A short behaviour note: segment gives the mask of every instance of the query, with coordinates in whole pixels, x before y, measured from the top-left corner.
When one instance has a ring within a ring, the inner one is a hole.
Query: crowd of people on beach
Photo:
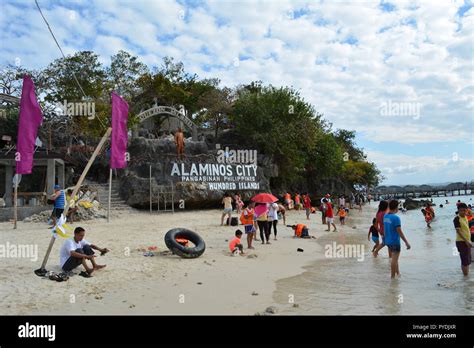
[[[292,209],[299,210],[304,209],[307,221],[318,209],[321,213],[321,223],[327,226],[326,232],[338,230],[334,218],[336,214],[339,218],[339,224],[343,226],[351,208],[362,210],[362,202],[370,202],[371,197],[358,194],[347,197],[341,194],[334,200],[338,205],[333,208],[333,200],[328,193],[314,204],[308,193],[300,194],[295,192],[294,199],[288,192],[283,195],[283,204],[277,203],[261,203],[249,202],[246,207],[238,193],[232,198],[227,192],[223,198],[224,210],[220,224],[224,226],[224,216],[228,216],[228,225],[232,220],[233,202],[239,215],[240,213],[240,223],[244,226],[247,242],[247,249],[254,249],[252,241],[259,241],[263,244],[270,244],[271,233],[273,228],[274,240],[277,240],[277,229],[278,221],[285,218],[285,212]],[[401,217],[396,213],[407,211],[397,199],[380,200],[376,214],[369,229],[368,239],[374,242],[372,250],[373,257],[376,258],[384,247],[387,247],[389,257],[391,261],[391,278],[400,277],[399,261],[402,240],[408,250],[411,246],[402,230]],[[471,204],[467,205],[459,200],[457,204],[456,216],[453,220],[456,232],[456,247],[460,255],[462,272],[467,277],[472,258],[471,251],[474,240],[474,222]],[[244,254],[244,248],[241,242],[242,231],[237,230],[234,238],[229,244],[230,251],[233,255]],[[287,226],[293,229],[295,238],[315,238],[310,236],[308,226],[302,223]],[[433,207],[434,203],[427,202],[422,210],[427,227],[431,229],[431,225],[436,215]],[[236,217],[233,225],[238,225]],[[257,229],[261,234],[258,240]]]
[[[245,205],[239,193],[232,195],[225,193],[222,202],[224,209],[221,216],[221,226],[228,225],[237,226],[240,222],[243,226],[247,242],[247,249],[254,250],[253,241],[261,242],[261,244],[271,244],[270,240],[273,230],[273,239],[277,241],[278,225],[279,220],[283,220],[283,225],[291,228],[294,232],[293,237],[298,238],[309,239],[314,237],[309,234],[309,230],[307,225],[302,223],[291,225],[286,225],[286,216],[285,214],[287,210],[305,210],[306,220],[310,220],[311,214],[315,214],[319,210],[321,213],[321,221],[323,225],[327,225],[326,231],[330,231],[332,226],[335,233],[337,230],[335,216],[339,217],[339,224],[343,226],[351,208],[356,207],[361,210],[363,201],[369,202],[371,196],[364,196],[358,193],[347,196],[341,194],[336,198],[334,204],[330,194],[327,194],[319,200],[315,201],[311,200],[310,196],[307,192],[302,194],[296,192],[293,198],[289,191],[280,196],[281,198],[278,202],[268,203],[256,203],[252,201]],[[229,249],[233,255],[239,254],[243,254],[243,246],[240,240],[244,233],[238,229],[234,238],[229,242]],[[234,209],[239,217],[232,217],[232,213]]]

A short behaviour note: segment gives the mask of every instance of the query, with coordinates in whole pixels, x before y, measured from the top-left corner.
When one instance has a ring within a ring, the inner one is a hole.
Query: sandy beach
[[[255,244],[255,250],[250,250],[246,256],[231,257],[227,245],[236,228],[219,226],[220,211],[215,210],[184,212],[153,214],[147,212],[115,213],[108,224],[105,219],[73,224],[86,228],[86,240],[99,246],[111,249],[109,255],[96,257],[97,262],[108,266],[104,269],[96,272],[92,278],[86,279],[77,275],[73,276],[66,282],[56,282],[36,276],[32,270],[39,268],[50,239],[50,231],[45,224],[19,222],[17,230],[13,230],[11,223],[0,223],[0,243],[13,245],[24,244],[38,245],[38,260],[9,257],[2,260],[4,266],[0,276],[0,312],[7,315],[78,314],[232,314],[253,315],[275,305],[278,314],[281,306],[275,303],[273,296],[277,280],[301,274],[304,266],[324,257],[323,247],[315,240],[292,239],[292,230],[279,223],[279,238],[270,245]],[[168,253],[163,238],[166,232],[175,227],[189,228],[200,234],[206,242],[206,251],[200,258],[187,260]],[[361,226],[361,230],[352,228],[351,220],[368,221],[373,214],[374,207],[364,207],[363,212],[352,210],[346,227],[338,227],[340,232],[332,233],[336,242],[345,234],[352,234],[365,231],[367,222]],[[313,214],[308,224],[311,234],[319,238],[328,236],[319,213]],[[57,240],[46,269],[59,272],[59,251],[62,240]],[[287,224],[307,222],[303,211],[289,211],[287,215]],[[140,249],[154,246],[158,248],[155,257],[145,257]],[[301,247],[305,252],[296,252]]]

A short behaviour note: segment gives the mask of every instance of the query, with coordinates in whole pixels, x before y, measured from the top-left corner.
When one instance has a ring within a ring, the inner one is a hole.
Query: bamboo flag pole
[[[14,179],[14,229],[17,229],[17,216],[18,200],[17,202],[18,194],[18,175],[15,174]]]
[[[78,181],[75,187],[71,196],[73,200],[78,192],[82,183],[86,176],[95,159],[101,150],[107,139],[110,135],[113,128],[109,127],[97,146],[94,152],[89,160]],[[55,236],[53,235],[51,239],[40,269],[35,270],[35,274],[39,276],[44,276],[47,272],[45,268],[46,264],[55,241]],[[70,206],[70,202],[68,201],[63,213],[66,217]]]
[[[108,201],[108,207],[107,218],[107,222],[110,222],[110,218],[111,202],[111,198],[112,180],[112,170],[110,167],[109,172],[109,184]]]

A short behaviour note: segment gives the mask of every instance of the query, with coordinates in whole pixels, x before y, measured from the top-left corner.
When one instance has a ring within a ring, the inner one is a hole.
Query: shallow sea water
[[[399,263],[401,279],[390,280],[390,265],[386,247],[382,250],[378,258],[373,258],[371,252],[373,243],[366,238],[371,221],[364,221],[353,216],[348,223],[358,227],[354,230],[346,228],[347,233],[336,235],[323,232],[318,242],[324,247],[333,243],[364,245],[365,252],[363,261],[359,261],[355,258],[325,258],[305,267],[306,271],[298,276],[279,280],[273,296],[276,303],[281,306],[280,314],[335,315],[380,314],[403,314],[407,315],[424,314],[474,314],[474,269],[471,264],[471,272],[468,278],[463,277],[460,267],[460,259],[455,250],[455,232],[452,221],[455,216],[456,207],[455,202],[460,199],[468,204],[474,204],[474,196],[434,197],[436,218],[432,224],[432,229],[428,229],[420,210],[414,210],[403,213],[399,212],[402,222],[402,228],[411,245],[411,250],[406,250],[402,241],[402,250]],[[447,198],[451,204],[444,205]],[[373,202],[373,206],[366,209],[376,209]],[[439,208],[440,202],[445,207]]]

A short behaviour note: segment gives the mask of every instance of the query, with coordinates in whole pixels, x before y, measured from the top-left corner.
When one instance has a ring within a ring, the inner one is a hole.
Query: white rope
[[[65,60],[67,58],[66,57],[52,30],[47,20],[43,14],[41,9],[37,0],[35,0],[35,3],[44,21],[48,28],[48,29],[52,36],[62,55]],[[84,97],[87,98],[87,97],[74,72],[75,71],[71,71],[75,81]],[[106,128],[104,124],[102,122],[98,116],[97,118],[104,129]]]

